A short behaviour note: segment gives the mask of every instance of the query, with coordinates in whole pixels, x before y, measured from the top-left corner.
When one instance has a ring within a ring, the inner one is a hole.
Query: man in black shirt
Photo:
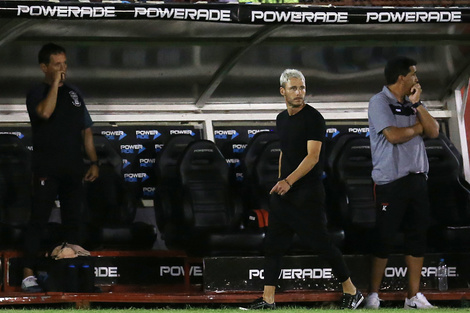
[[[30,117],[33,136],[33,193],[31,218],[25,235],[24,246],[25,260],[23,274],[22,290],[29,292],[37,292],[41,291],[34,276],[34,269],[35,259],[40,250],[45,228],[55,201],[58,196],[61,206],[61,212],[62,224],[65,230],[65,241],[72,243],[80,243],[80,232],[81,216],[83,212],[83,180],[92,182],[98,177],[99,171],[91,126],[93,124],[79,91],[75,88],[65,83],[67,68],[67,61],[65,49],[57,45],[50,43],[43,46],[38,55],[38,60],[45,77],[44,81],[29,92],[27,96],[27,109]],[[82,148],[83,147],[92,165],[85,171]]]
[[[356,309],[364,299],[360,291],[356,289],[350,278],[349,271],[338,248],[331,241],[326,227],[325,202],[325,193],[321,178],[323,172],[320,160],[322,156],[321,149],[326,130],[324,119],[318,111],[304,102],[306,91],[305,78],[299,70],[286,69],[280,77],[280,94],[284,96],[287,108],[277,116],[276,125],[281,143],[281,151],[279,163],[279,181],[271,190],[269,222],[265,246],[265,283],[263,296],[250,305],[247,309],[275,309],[275,288],[281,269],[281,262],[282,258],[289,248],[294,234],[298,235],[305,246],[318,250],[326,259],[332,267],[335,275],[342,284],[343,292],[341,308]]]

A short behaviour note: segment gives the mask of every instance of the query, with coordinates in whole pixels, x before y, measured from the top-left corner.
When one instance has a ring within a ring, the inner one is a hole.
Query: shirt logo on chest
[[[413,109],[412,107],[389,104],[391,110],[394,115],[398,115],[407,116],[416,115],[416,113]]]
[[[69,94],[72,99],[72,104],[77,107],[80,107],[81,105],[81,103],[77,94],[73,91],[69,91]]]

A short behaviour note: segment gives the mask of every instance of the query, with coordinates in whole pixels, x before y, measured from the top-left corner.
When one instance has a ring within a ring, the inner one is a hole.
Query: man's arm
[[[388,141],[393,144],[399,144],[404,143],[410,140],[415,137],[423,134],[423,128],[422,124],[418,121],[415,125],[408,127],[403,127],[389,126],[382,130],[383,134]]]
[[[420,135],[424,135],[430,138],[434,138],[438,137],[439,133],[439,125],[435,119],[431,116],[427,110],[421,103],[421,98],[422,90],[421,85],[418,83],[411,88],[411,95],[409,96],[409,100],[413,105],[417,105],[416,110],[417,119],[422,126],[422,130]]]
[[[318,163],[321,150],[322,142],[314,140],[309,140],[307,143],[307,155],[295,170],[283,180],[279,181],[272,189],[269,193],[277,193],[280,195],[284,194],[289,190],[293,184],[312,170],[314,166]]]
[[[92,130],[91,132],[91,128],[87,128],[83,131],[83,135],[85,151],[90,161],[93,162],[92,164],[85,175],[84,179],[87,181],[93,182],[95,179],[99,177],[99,168],[97,162],[98,160],[94,144]]]
[[[40,102],[36,108],[36,111],[39,117],[45,119],[49,119],[53,113],[56,107],[58,90],[60,81],[62,76],[62,72],[58,71],[55,74],[55,78],[51,85],[48,93],[46,97]]]
[[[408,141],[417,136],[424,135],[430,138],[437,138],[439,134],[439,125],[437,122],[423,106],[419,105],[416,109],[417,113],[417,121],[415,125],[408,127],[400,127],[390,126],[384,129],[382,132],[385,137],[390,143],[395,144],[399,144],[404,143]]]
[[[423,128],[423,134],[428,137],[431,138],[437,138],[439,135],[439,125],[438,123],[431,115],[423,105],[419,105],[416,109],[418,118]]]

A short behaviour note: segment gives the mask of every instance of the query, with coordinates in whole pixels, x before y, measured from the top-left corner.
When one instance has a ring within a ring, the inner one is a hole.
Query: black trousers
[[[83,200],[84,192],[82,179],[84,175],[78,174],[66,174],[63,175],[40,177],[36,175],[33,178],[33,187],[31,216],[24,237],[24,252],[25,256],[24,267],[33,268],[36,262],[37,254],[41,251],[46,232],[45,233],[48,222],[55,200],[59,200],[60,204],[62,227],[64,231],[62,240],[70,243],[81,244],[81,230],[83,211]]]
[[[282,258],[291,246],[294,234],[298,235],[304,246],[309,247],[316,251],[328,261],[336,277],[342,282],[346,281],[350,276],[349,271],[345,263],[342,255],[338,248],[333,244],[327,231],[327,222],[325,212],[325,195],[324,188],[321,182],[302,186],[296,186],[282,197],[276,194],[271,195],[270,202],[269,223],[265,245],[265,285],[272,286],[276,286],[282,265]]]
[[[399,231],[404,231],[404,254],[416,257],[423,257],[426,251],[426,235],[430,222],[430,209],[428,195],[427,180],[425,174],[410,174],[387,184],[375,186],[376,206],[377,213],[376,228],[376,246],[374,255],[381,258],[387,258],[393,247],[396,236]]]

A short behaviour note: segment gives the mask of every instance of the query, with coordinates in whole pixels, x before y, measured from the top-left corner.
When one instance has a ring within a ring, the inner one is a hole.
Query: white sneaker
[[[36,277],[32,276],[29,276],[24,279],[23,280],[21,285],[22,291],[26,292],[30,292],[34,293],[41,292],[43,291],[41,287],[38,285]]]
[[[381,300],[378,296],[378,293],[374,292],[372,293],[371,293],[367,296],[366,301],[364,308],[369,309],[379,309]]]
[[[419,292],[415,296],[410,299],[406,298],[405,300],[404,307],[406,309],[434,309],[438,307],[436,306],[431,305],[423,294]]]

